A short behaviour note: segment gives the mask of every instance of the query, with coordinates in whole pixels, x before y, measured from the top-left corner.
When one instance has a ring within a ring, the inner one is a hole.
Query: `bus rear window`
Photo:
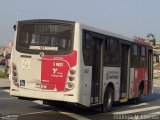
[[[43,51],[44,52],[47,54],[51,53],[52,54],[56,53],[56,54],[65,52],[70,51],[71,51],[72,47],[73,30],[73,26],[72,25],[56,24],[19,24],[18,30],[18,34],[16,46],[16,49],[21,52],[26,53],[38,53]]]

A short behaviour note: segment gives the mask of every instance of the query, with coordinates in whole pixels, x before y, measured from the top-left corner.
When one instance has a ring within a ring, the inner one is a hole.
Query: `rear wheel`
[[[104,95],[104,99],[103,104],[101,110],[102,108],[102,112],[107,112],[111,111],[112,103],[113,105],[114,95],[114,91],[112,87],[110,86],[108,86],[106,90]]]

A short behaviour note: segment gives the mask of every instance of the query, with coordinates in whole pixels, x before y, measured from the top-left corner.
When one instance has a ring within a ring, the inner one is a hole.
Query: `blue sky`
[[[17,20],[36,19],[62,19],[67,20],[78,21],[89,25],[107,30],[130,37],[136,36],[145,37],[149,33],[155,34],[156,39],[160,41],[160,0],[0,0],[0,45],[6,45],[8,41],[13,40],[13,31],[12,27],[16,22]]]

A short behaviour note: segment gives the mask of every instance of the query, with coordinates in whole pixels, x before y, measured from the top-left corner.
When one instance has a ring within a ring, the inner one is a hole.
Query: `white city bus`
[[[88,107],[95,106],[101,106],[103,112],[110,111],[113,102],[127,102],[128,100],[132,100],[137,103],[140,99],[142,95],[149,95],[152,91],[152,80],[153,76],[152,69],[152,47],[148,44],[139,40],[133,40],[123,36],[107,31],[102,30],[76,22],[59,20],[47,20],[40,19],[38,20],[30,20],[20,21],[14,26],[15,30],[15,34],[14,43],[12,51],[10,81],[11,81],[10,92],[11,95],[16,96],[22,99],[39,99],[50,102],[55,102],[59,101],[72,103]]]

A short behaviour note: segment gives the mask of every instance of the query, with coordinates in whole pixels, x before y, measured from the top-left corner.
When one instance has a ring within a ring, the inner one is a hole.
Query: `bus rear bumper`
[[[73,94],[69,93],[69,94],[66,92],[57,92],[49,91],[37,90],[29,89],[19,88],[19,90],[17,91],[13,91],[12,90],[11,95],[16,96],[20,98],[28,99],[29,97],[29,99],[44,100],[48,100],[59,101],[70,102],[75,103],[79,103],[77,96],[76,96]]]

